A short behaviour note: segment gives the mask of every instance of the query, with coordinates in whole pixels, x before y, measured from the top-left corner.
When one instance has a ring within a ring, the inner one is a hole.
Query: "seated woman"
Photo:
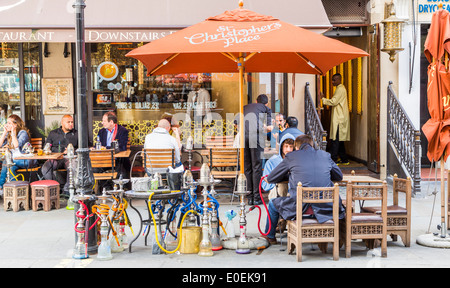
[[[35,164],[35,160],[14,160],[14,158],[20,156],[22,153],[22,148],[25,143],[30,142],[30,137],[29,130],[25,126],[24,121],[18,116],[13,114],[8,117],[5,125],[4,130],[0,138],[1,147],[6,147],[11,150],[12,158],[15,165],[10,167],[10,171],[13,175],[9,174],[13,181],[15,180],[13,176],[19,168],[25,168],[30,167]],[[0,189],[3,189],[3,186],[6,181],[7,171],[6,165],[2,165],[2,168],[0,176]]]

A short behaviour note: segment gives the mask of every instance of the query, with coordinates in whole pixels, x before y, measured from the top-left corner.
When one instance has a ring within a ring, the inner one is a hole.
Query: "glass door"
[[[38,132],[37,127],[44,127],[44,121],[42,108],[41,81],[41,69],[42,65],[41,56],[42,55],[41,50],[42,45],[39,43],[23,43],[23,70],[24,87],[25,109],[24,120],[31,134],[31,137],[42,137],[42,135]]]

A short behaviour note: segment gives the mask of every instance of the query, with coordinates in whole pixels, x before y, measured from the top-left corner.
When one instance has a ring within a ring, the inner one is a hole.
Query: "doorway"
[[[371,56],[351,60],[333,68],[325,76],[318,76],[317,81],[317,88],[328,98],[332,97],[334,92],[334,88],[331,84],[331,76],[338,72],[342,77],[342,83],[347,90],[348,101],[350,117],[350,141],[345,142],[346,151],[350,161],[350,165],[346,166],[339,166],[344,173],[350,173],[353,169],[356,173],[373,174],[371,173],[380,174],[380,154],[379,131],[380,116],[379,105],[380,101],[379,78],[379,44],[378,25],[372,25],[368,26],[361,26],[361,36],[345,37],[336,37],[336,39],[345,43],[362,49],[368,52]],[[327,151],[329,151],[330,142],[329,136],[331,117],[331,107],[326,106],[319,107],[320,111],[322,126],[327,131],[328,141]]]

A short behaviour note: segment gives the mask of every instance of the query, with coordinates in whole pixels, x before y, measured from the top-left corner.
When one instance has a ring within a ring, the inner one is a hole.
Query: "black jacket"
[[[46,140],[45,144],[48,143],[52,144],[52,152],[64,152],[64,151],[70,142],[74,147],[76,150],[78,147],[78,134],[76,129],[74,129],[66,133],[65,134],[61,127],[50,132]]]
[[[121,151],[125,151],[127,150],[128,138],[128,130],[124,127],[120,125],[116,125],[118,126],[118,130],[115,139],[111,139],[113,140],[117,140],[119,145],[119,150]],[[101,145],[109,149],[111,147],[106,145],[107,139],[107,129],[103,128],[99,130],[98,135],[100,138]]]

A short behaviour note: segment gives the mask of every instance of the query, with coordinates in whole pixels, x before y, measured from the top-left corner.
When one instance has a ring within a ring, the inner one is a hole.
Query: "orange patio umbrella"
[[[445,210],[446,200],[444,170],[444,163],[449,156],[450,134],[450,76],[448,62],[448,54],[450,50],[450,13],[446,10],[441,9],[433,13],[430,28],[425,42],[424,53],[427,59],[430,63],[428,67],[428,78],[427,93],[428,107],[431,118],[422,126],[422,130],[428,141],[427,157],[431,161],[441,161],[441,217],[442,224],[441,231],[446,231],[445,220],[446,215]]]
[[[238,8],[213,17],[130,51],[126,56],[136,58],[145,65],[150,75],[185,73],[198,73],[205,72],[212,73],[239,72],[240,116],[240,148],[244,147],[243,127],[244,123],[243,112],[244,82],[244,72],[271,72],[317,74],[322,75],[335,66],[352,59],[369,55],[365,51],[341,42],[279,20],[271,16],[263,15],[243,8],[242,0]],[[241,153],[240,161],[241,173],[243,173],[243,153]]]

